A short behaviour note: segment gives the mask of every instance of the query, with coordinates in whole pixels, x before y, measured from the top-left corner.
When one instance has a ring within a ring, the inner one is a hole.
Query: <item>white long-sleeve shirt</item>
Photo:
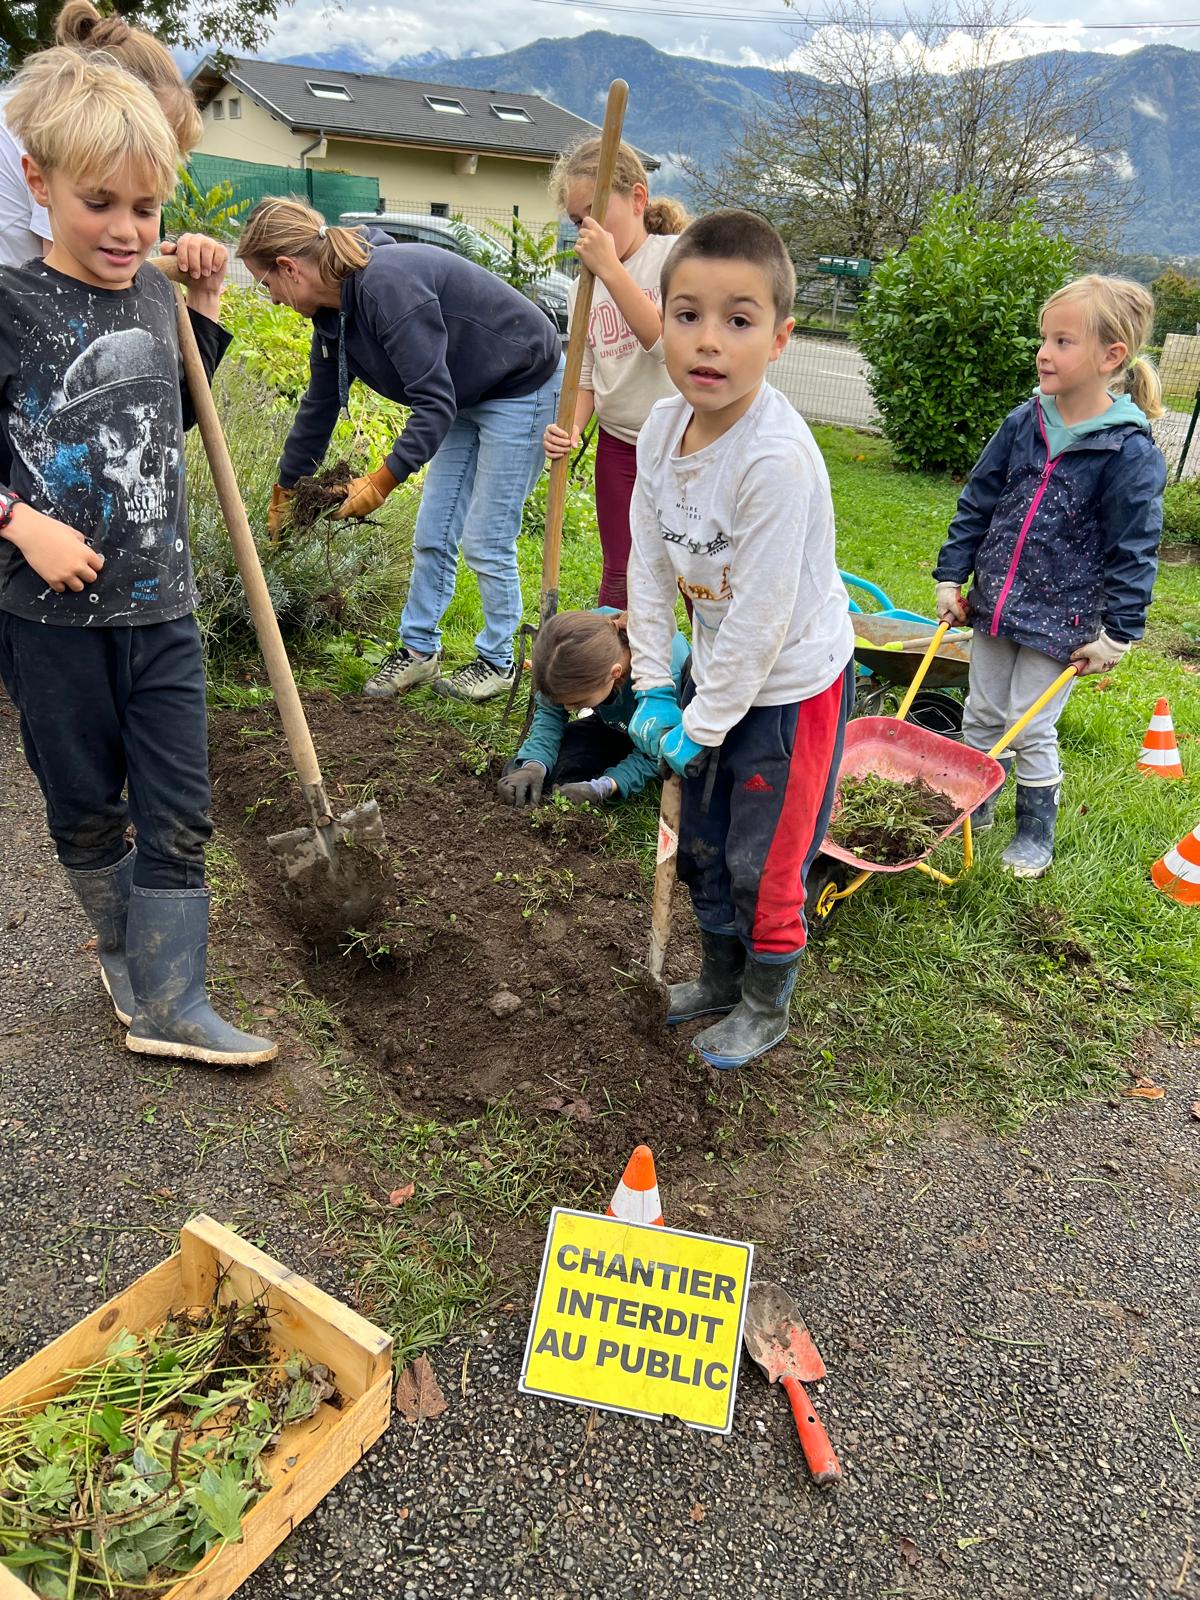
[[[804,701],[829,687],[852,657],[854,637],[847,594],[837,569],[832,499],[826,467],[808,427],[782,394],[765,384],[747,413],[716,442],[687,456],[677,453],[692,410],[680,396],[658,402],[651,411],[637,442],[638,471],[631,512],[632,550],[628,569],[629,631],[635,689],[671,685],[671,645],[675,631],[674,605],[677,589],[693,601],[693,676],[697,692],[683,714],[685,732],[701,745],[717,746],[750,708]]]

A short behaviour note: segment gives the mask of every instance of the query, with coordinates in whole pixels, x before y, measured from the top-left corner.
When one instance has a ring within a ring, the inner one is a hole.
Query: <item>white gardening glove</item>
[[[939,624],[945,622],[963,624],[967,618],[967,611],[960,584],[953,582],[937,582],[935,594],[935,610]]]
[[[1114,640],[1102,629],[1097,639],[1074,651],[1070,659],[1080,664],[1080,676],[1104,673],[1113,670],[1130,648],[1132,642]]]

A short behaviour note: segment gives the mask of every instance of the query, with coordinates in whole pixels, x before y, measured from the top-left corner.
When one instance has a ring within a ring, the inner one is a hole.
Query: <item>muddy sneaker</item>
[[[514,683],[515,668],[511,663],[507,671],[503,671],[482,658],[478,657],[436,683],[436,691],[441,695],[471,702],[482,702],[507,692]]]
[[[435,682],[439,675],[439,656],[421,657],[402,646],[387,655],[376,674],[365,683],[362,693],[368,697],[383,698],[399,695],[418,685]]]

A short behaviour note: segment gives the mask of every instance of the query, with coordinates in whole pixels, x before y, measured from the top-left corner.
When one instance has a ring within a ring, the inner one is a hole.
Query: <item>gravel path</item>
[[[1163,1101],[1087,1105],[1000,1141],[948,1124],[844,1169],[828,1168],[805,1179],[791,1226],[792,1247],[764,1251],[759,1264],[798,1296],[831,1371],[818,1402],[847,1472],[841,1491],[825,1496],[809,1488],[784,1400],[743,1369],[733,1437],[720,1439],[616,1417],[524,1400],[516,1391],[526,1307],[434,1353],[450,1407],[416,1429],[397,1419],[387,1437],[241,1593],[251,1600],[297,1595],[364,1600],[496,1600],[510,1596],[731,1600],[744,1595],[816,1600],[998,1596],[1006,1600],[1200,1600],[1200,1375],[1198,1371],[1200,1202],[1200,1057],[1175,1055],[1151,1068],[1168,1091]],[[173,1230],[201,1207],[338,1292],[337,1262],[323,1256],[269,1151],[294,1095],[284,1074],[242,1079],[142,1063],[126,1054],[95,978],[84,925],[54,865],[35,789],[18,756],[12,708],[0,700],[0,1261],[0,1366],[8,1368],[169,1250]],[[670,1221],[670,1170],[659,1173]]]

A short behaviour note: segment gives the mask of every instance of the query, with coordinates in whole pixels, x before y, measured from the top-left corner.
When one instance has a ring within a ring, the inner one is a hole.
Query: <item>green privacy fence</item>
[[[374,211],[378,209],[379,180],[342,173],[262,164],[196,153],[191,156],[188,166],[197,185],[203,192],[223,181],[231,183],[234,202],[249,201],[252,206],[268,195],[296,195],[304,198],[331,223],[336,223],[341,213],[348,211]]]

